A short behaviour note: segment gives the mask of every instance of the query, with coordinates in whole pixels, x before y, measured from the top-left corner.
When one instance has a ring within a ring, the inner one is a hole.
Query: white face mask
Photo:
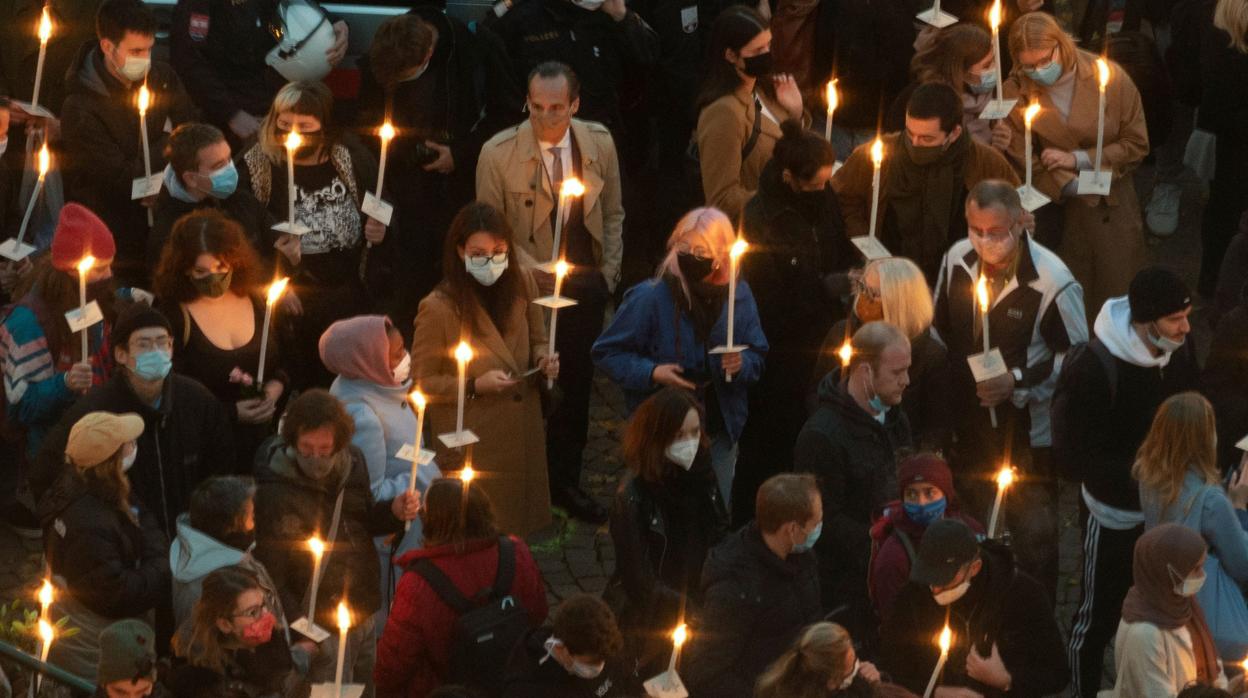
[[[696,457],[700,442],[700,437],[694,437],[689,439],[677,440],[670,444],[665,451],[665,456],[674,463],[685,470],[690,469]]]
[[[136,461],[137,455],[137,443],[134,448],[128,456],[123,457],[122,462],[123,473],[129,471]]]
[[[852,684],[860,669],[860,660],[856,659],[851,671],[847,677],[840,683],[839,688],[840,690],[848,689]]]
[[[970,585],[970,579],[967,580],[955,587],[933,595],[933,597],[937,604],[941,606],[947,606],[957,601],[965,595],[969,589]]]
[[[593,679],[599,676],[605,668],[605,661],[594,665],[589,665],[573,660],[570,668],[565,667],[566,671],[571,674],[583,679]],[[544,647],[546,651],[546,655],[539,661],[539,665],[544,663],[553,656],[555,648],[563,645],[562,641],[552,636],[544,641]]]
[[[124,62],[119,68],[119,72],[128,80],[132,82],[141,80],[149,71],[151,62],[150,58],[143,58],[132,56],[127,56]]]
[[[1199,577],[1188,577],[1184,578],[1174,586],[1174,594],[1185,597],[1194,597],[1202,588],[1206,581],[1206,575],[1202,572]],[[1172,567],[1168,565],[1168,570],[1173,580],[1181,575]]]
[[[603,5],[605,0],[572,0],[573,4],[586,10],[592,11],[596,11]]]
[[[486,265],[479,267],[473,266],[467,257],[465,257],[465,267],[469,274],[479,283],[485,286],[491,286],[498,280],[508,267],[508,260],[504,259],[501,263],[496,263],[492,260],[488,261]]]
[[[411,364],[411,355],[406,351],[403,358],[400,362],[393,370],[392,374],[396,383],[404,383],[410,378]]]

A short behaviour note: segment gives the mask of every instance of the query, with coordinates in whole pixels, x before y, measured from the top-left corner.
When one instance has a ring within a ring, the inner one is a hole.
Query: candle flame
[[[314,535],[306,543],[316,559],[320,559],[324,555],[325,549],[325,543],[319,537]]]
[[[138,94],[138,109],[141,114],[146,112],[150,106],[151,94],[145,83],[140,88]]]
[[[396,134],[396,132],[390,121],[384,122],[379,131],[380,138],[384,141],[388,141],[394,138]]]
[[[298,132],[292,129],[287,136],[285,140],[285,146],[288,151],[293,151],[301,146],[303,141]]]
[[[38,633],[44,644],[45,648],[54,640],[54,628],[46,619],[40,618],[38,621]]]
[[[44,607],[48,606],[52,603],[54,591],[51,581],[45,578],[42,585],[39,590],[37,597],[40,604]]]
[[[555,271],[556,277],[560,279],[567,275],[570,267],[564,259],[559,259],[555,265]]]
[[[38,36],[42,44],[49,40],[52,33],[52,24],[49,13],[49,9],[46,4],[43,8],[40,21],[38,28]]]
[[[1108,83],[1110,75],[1110,71],[1108,63],[1104,58],[1098,58],[1096,61],[1099,77],[1100,88],[1104,90]]]
[[[686,642],[688,634],[687,625],[681,622],[675,629],[672,636],[675,647],[679,648]]]
[[[730,249],[730,258],[735,261],[737,259],[745,252],[748,247],[748,243],[742,238],[737,238]]]
[[[457,361],[461,363],[466,363],[472,360],[473,356],[473,352],[469,344],[465,341],[461,341],[456,347],[454,351],[454,355]]]
[[[84,275],[92,269],[96,262],[96,258],[90,255],[86,255],[78,264],[77,269],[80,275]]]
[[[847,339],[842,345],[837,352],[843,366],[848,366],[853,354],[853,350],[851,341]]]
[[[584,185],[579,179],[573,178],[569,178],[562,181],[560,189],[560,196],[567,197],[576,197],[583,196],[586,190]]]
[[[826,88],[827,112],[831,113],[839,106],[839,100],[835,85],[838,80],[834,79],[828,82]]]
[[[351,627],[351,615],[345,601],[340,601],[337,608],[337,623],[340,630],[345,632],[347,630]]]
[[[939,637],[939,644],[942,654],[947,654],[950,648],[951,642],[951,631],[947,623],[942,630]]]
[[[45,142],[40,149],[38,157],[39,159],[39,175],[41,178],[45,176],[49,168],[50,162],[50,156],[47,144]]]
[[[1004,489],[1010,486],[1013,482],[1015,478],[1014,470],[1007,465],[1002,467],[997,473],[996,480],[999,489]]]
[[[877,137],[871,147],[871,155],[874,166],[879,167],[883,159],[883,144],[881,139]]]
[[[460,473],[460,478],[463,484],[466,485],[470,484],[476,476],[475,471],[470,464],[464,466]]]
[[[1025,111],[1024,116],[1026,124],[1030,126],[1035,118],[1039,113],[1041,108],[1038,102],[1032,102]]]
[[[427,402],[426,398],[420,390],[416,390],[411,393],[409,397],[419,410],[423,410],[426,408]]]
[[[987,282],[985,277],[982,275],[976,285],[976,295],[982,312],[987,312],[990,308],[990,302]]]
[[[290,280],[289,277],[284,277],[275,281],[270,285],[267,296],[267,303],[272,306],[282,295],[286,289]]]
[[[1248,672],[1248,658],[1245,658],[1241,663],[1242,668],[1247,672]]]
[[[993,30],[997,30],[1001,24],[1002,14],[1002,9],[1000,0],[995,0],[989,11],[989,22]]]

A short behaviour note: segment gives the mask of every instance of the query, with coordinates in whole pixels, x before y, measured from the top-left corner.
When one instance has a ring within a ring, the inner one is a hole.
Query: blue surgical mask
[[[139,378],[149,381],[163,380],[169,373],[172,366],[171,354],[161,350],[153,350],[139,354],[136,358],[134,372]]]
[[[809,533],[804,541],[793,546],[792,552],[798,554],[810,551],[819,539],[821,534],[823,521],[820,521],[813,530]]]
[[[997,70],[995,68],[983,73],[976,73],[979,78],[979,83],[975,84],[968,83],[969,90],[976,94],[986,94],[992,91],[996,87],[998,80]]]
[[[873,418],[883,425],[889,406],[885,404],[876,390],[874,383],[874,376],[872,371],[871,378],[871,385],[870,387],[872,395],[868,400],[868,404],[872,411],[876,413]]]
[[[210,174],[211,187],[208,195],[218,199],[226,199],[235,193],[239,180],[239,176],[233,161],[227,161],[226,165]]]
[[[1175,341],[1160,334],[1154,323],[1148,334],[1150,340],[1155,347],[1164,353],[1171,354],[1183,347],[1184,341]]]
[[[1056,83],[1061,76],[1063,71],[1060,61],[1054,59],[1046,66],[1036,69],[1023,71],[1026,76],[1038,84],[1045,86],[1050,86]]]
[[[926,527],[935,521],[943,517],[947,506],[947,499],[943,497],[925,504],[909,503],[903,503],[903,507],[906,517],[911,521],[921,526]]]

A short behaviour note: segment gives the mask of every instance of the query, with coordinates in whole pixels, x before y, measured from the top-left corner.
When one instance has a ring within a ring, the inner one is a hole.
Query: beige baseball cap
[[[87,413],[75,423],[71,429],[65,449],[65,455],[68,462],[78,468],[89,468],[98,465],[114,455],[123,444],[137,439],[144,430],[144,421],[137,413],[118,414],[102,411]]]

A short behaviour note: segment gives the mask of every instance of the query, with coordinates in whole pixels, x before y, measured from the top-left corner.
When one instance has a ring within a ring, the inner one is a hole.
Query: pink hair
[[[681,272],[677,261],[679,241],[692,234],[701,234],[707,241],[716,265],[709,282],[719,285],[727,284],[729,279],[729,252],[737,236],[730,220],[726,214],[714,207],[699,207],[688,212],[678,221],[666,244],[667,254],[657,268],[656,278],[660,278],[665,274],[670,274],[679,281],[687,300],[690,298],[688,283]]]

